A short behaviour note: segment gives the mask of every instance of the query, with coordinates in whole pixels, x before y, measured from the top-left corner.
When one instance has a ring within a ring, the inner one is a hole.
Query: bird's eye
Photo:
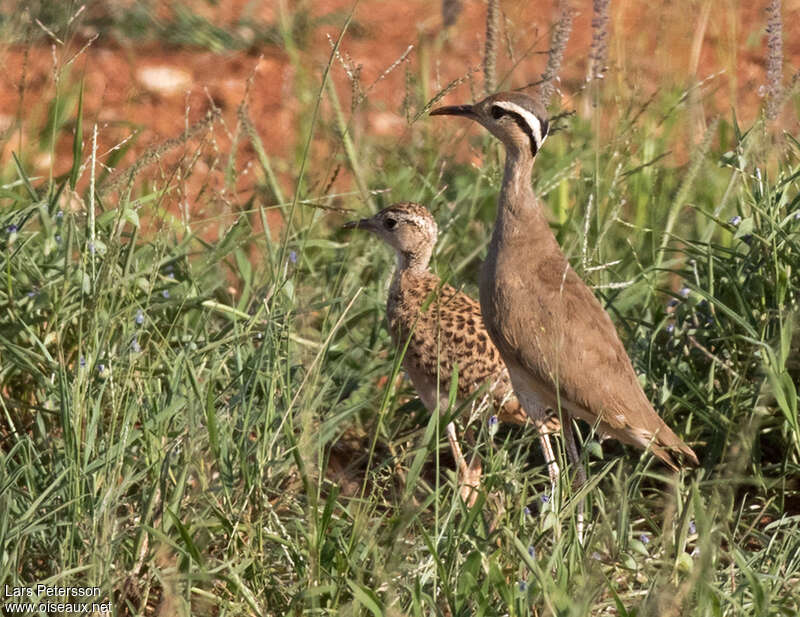
[[[491,114],[494,119],[498,119],[502,117],[506,112],[500,107],[496,105],[494,105],[491,109]]]
[[[387,218],[384,222],[385,227],[390,230],[396,227],[397,223],[397,221],[396,220],[391,218]]]

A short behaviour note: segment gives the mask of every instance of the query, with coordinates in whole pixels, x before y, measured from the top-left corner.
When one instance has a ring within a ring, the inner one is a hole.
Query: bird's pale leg
[[[473,460],[472,464],[468,465],[462,451],[456,434],[456,430],[454,422],[450,422],[446,427],[446,431],[448,439],[459,473],[461,486],[459,491],[462,499],[472,508],[478,496],[477,490],[479,486],[482,473],[482,469],[480,461],[476,456]]]
[[[540,445],[547,465],[549,478],[551,483],[551,494],[554,495],[559,481],[559,474],[560,472],[553,448],[548,434],[544,432],[544,426],[539,427],[539,433]]]
[[[578,490],[586,483],[587,479],[586,473],[580,459],[580,455],[578,451],[571,419],[565,414],[563,418],[562,427],[564,434],[565,444],[568,456],[575,471],[575,481],[573,485],[574,490]],[[579,542],[583,543],[584,519],[584,501],[582,498],[577,505],[577,533]]]
[[[547,410],[536,396],[531,396],[528,390],[521,387],[516,387],[520,384],[514,380],[514,374],[510,372],[512,384],[514,391],[524,410],[533,423],[539,433],[540,443],[547,466],[551,484],[551,497],[555,499],[559,485],[559,478],[560,472],[549,436],[545,431]],[[559,503],[558,499],[553,503]]]

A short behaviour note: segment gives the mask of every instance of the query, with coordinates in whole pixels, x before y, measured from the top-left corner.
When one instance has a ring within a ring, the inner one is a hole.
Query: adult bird
[[[570,417],[579,418],[598,428],[600,433],[652,452],[669,466],[678,470],[673,454],[680,453],[697,465],[697,455],[659,418],[640,385],[628,355],[607,312],[570,265],[551,230],[541,203],[532,190],[531,174],[536,156],[547,136],[549,127],[546,111],[539,102],[522,93],[501,92],[472,105],[445,106],[432,110],[431,115],[459,116],[478,122],[504,144],[506,159],[495,223],[480,279],[480,305],[485,325],[508,369],[513,387],[526,412],[533,418],[542,418],[549,407],[565,413],[562,424],[567,452],[574,466],[578,483],[585,483],[585,470],[581,467]]]
[[[529,419],[514,395],[505,366],[485,330],[478,303],[466,294],[441,281],[428,267],[437,240],[438,230],[435,220],[424,206],[411,202],[400,202],[391,205],[371,217],[347,223],[343,227],[368,231],[384,241],[396,251],[397,260],[389,291],[387,305],[388,325],[394,344],[405,351],[402,364],[427,410],[448,411],[450,382],[457,365],[457,400],[466,401],[488,382],[488,392],[500,421],[523,424]],[[468,466],[458,443],[454,422],[449,422],[446,429],[452,452],[461,473],[461,495],[470,504],[474,503],[481,470],[477,458]],[[559,430],[558,420],[552,416],[531,418],[538,431],[551,482],[557,483],[559,473],[548,435]]]

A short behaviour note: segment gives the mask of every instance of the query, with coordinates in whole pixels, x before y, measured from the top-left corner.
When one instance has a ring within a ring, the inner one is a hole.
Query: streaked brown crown
[[[418,229],[428,238],[434,243],[438,235],[438,227],[433,217],[426,207],[421,204],[414,202],[397,202],[388,206],[376,214],[374,218],[379,218],[385,222],[391,220],[396,220],[398,224],[412,225]]]
[[[431,214],[423,205],[412,202],[398,202],[387,207],[371,217],[345,224],[345,228],[365,229],[380,237],[396,250],[401,257],[403,267],[417,267],[426,268],[438,237],[438,228]]]

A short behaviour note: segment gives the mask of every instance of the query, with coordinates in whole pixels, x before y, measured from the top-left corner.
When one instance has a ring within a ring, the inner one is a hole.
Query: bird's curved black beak
[[[342,229],[368,229],[371,227],[370,223],[370,219],[365,218],[359,220],[351,221],[347,222],[342,225]]]
[[[475,118],[477,114],[475,112],[472,105],[455,105],[453,106],[445,106],[434,109],[430,113],[431,116],[436,115],[447,115],[460,116],[472,118]]]

